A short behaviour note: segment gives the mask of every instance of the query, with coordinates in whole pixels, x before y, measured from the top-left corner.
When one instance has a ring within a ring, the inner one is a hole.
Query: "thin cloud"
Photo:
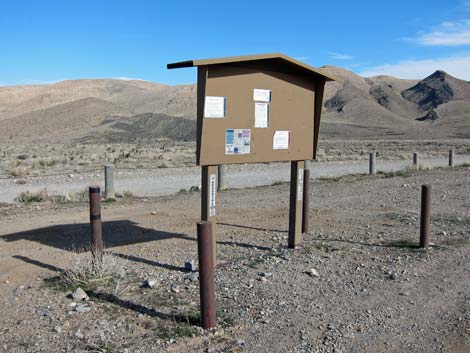
[[[352,55],[340,53],[330,52],[328,53],[331,58],[337,60],[352,60],[354,57]]]
[[[392,64],[385,64],[372,67],[361,72],[359,72],[359,75],[367,77],[382,75],[388,75],[408,79],[422,79],[428,76],[437,70],[442,70],[458,78],[466,80],[470,80],[470,53],[458,56],[453,56],[445,58],[441,58],[421,60],[408,60],[402,61]]]
[[[417,37],[407,39],[422,45],[429,46],[457,46],[470,45],[470,18],[458,21],[450,21],[444,22],[430,32],[421,34]]]
[[[145,80],[140,78],[124,77],[115,77],[114,79],[118,80],[131,81],[145,81]]]

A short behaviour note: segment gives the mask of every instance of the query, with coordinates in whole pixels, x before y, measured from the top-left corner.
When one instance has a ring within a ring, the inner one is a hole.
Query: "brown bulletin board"
[[[248,67],[234,63],[230,64],[203,66],[198,67],[198,117],[197,161],[199,165],[209,165],[281,161],[310,160],[314,158],[314,125],[315,81],[308,77],[281,72],[271,71],[267,68],[257,67]],[[226,154],[225,143],[227,129],[250,129],[250,154]],[[271,98],[269,104],[269,128],[255,128],[255,102],[253,96],[254,89],[264,89],[271,90]],[[226,112],[224,118],[204,118],[204,104],[206,96],[226,97]],[[275,131],[290,131],[289,149],[285,150],[273,150],[273,139]]]

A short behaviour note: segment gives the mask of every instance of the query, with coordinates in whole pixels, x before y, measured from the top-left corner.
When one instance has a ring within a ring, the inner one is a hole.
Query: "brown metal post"
[[[214,270],[212,242],[212,230],[211,223],[203,221],[197,224],[198,257],[199,261],[200,300],[201,322],[202,327],[205,329],[211,328],[216,326],[215,294],[214,277]]]
[[[99,186],[90,186],[89,189],[90,213],[90,222],[91,234],[92,250],[93,256],[100,258],[102,255],[103,248],[102,233],[101,210],[101,201],[100,199],[101,195]]]
[[[217,183],[217,178],[218,170],[217,166],[202,166],[201,187],[201,221],[206,221],[210,222],[212,229],[212,238],[213,243],[212,247],[213,253],[213,259],[214,267],[216,264],[216,255],[217,251],[216,242],[216,205]]]
[[[304,179],[303,184],[304,182],[303,195],[303,204],[302,208],[303,212],[302,219],[302,233],[308,233],[309,229],[309,221],[310,209],[309,205],[310,191],[310,170],[308,169],[304,169]]]
[[[294,248],[300,244],[301,240],[302,221],[303,193],[304,171],[303,173],[304,165],[304,161],[292,161],[291,164],[290,196],[289,215],[288,248]]]
[[[422,185],[421,206],[420,234],[420,248],[427,248],[429,245],[430,221],[431,207],[431,185]]]
[[[454,149],[450,149],[449,152],[449,167],[454,167]]]

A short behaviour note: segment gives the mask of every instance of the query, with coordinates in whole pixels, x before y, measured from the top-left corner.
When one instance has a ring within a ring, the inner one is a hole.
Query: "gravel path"
[[[199,167],[187,167],[183,168],[169,168],[150,170],[115,170],[115,191],[120,192],[128,191],[137,196],[156,196],[172,194],[182,189],[188,189],[192,186],[201,184]],[[0,202],[12,202],[22,192],[28,191],[35,192],[45,189],[52,195],[64,195],[82,191],[90,184],[99,184],[103,187],[104,180],[103,173],[86,173],[44,177],[31,177],[26,180],[26,184],[18,184],[16,179],[8,179],[0,180]],[[274,163],[268,164],[231,165],[227,166],[227,187],[232,188],[239,188],[266,185],[289,180],[290,169],[288,163]],[[314,178],[325,177],[335,177],[352,174],[362,174],[368,172],[368,160],[344,161],[313,163],[312,174]],[[397,171],[412,165],[410,160],[383,160],[377,159],[377,171]],[[447,158],[434,158],[420,161],[422,165],[428,167],[447,166]],[[455,156],[455,165],[470,163],[470,156]]]

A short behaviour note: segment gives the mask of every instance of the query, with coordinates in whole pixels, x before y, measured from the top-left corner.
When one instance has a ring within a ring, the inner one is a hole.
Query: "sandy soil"
[[[470,242],[470,169],[458,168],[410,173],[397,177],[348,176],[339,179],[315,180],[312,185],[311,216],[312,231],[304,235],[302,245],[293,251],[286,248],[288,216],[288,184],[225,191],[219,194],[217,235],[219,264],[216,273],[217,300],[219,329],[203,333],[194,326],[198,308],[198,280],[183,268],[185,260],[196,259],[195,225],[198,219],[200,195],[195,193],[166,197],[125,199],[103,206],[104,236],[109,256],[116,258],[115,270],[124,269],[126,281],[89,290],[88,312],[80,313],[71,309],[67,291],[56,290],[43,281],[73,266],[74,261],[86,255],[70,250],[89,244],[88,211],[86,203],[61,204],[51,203],[23,206],[6,204],[0,208],[0,281],[0,350],[7,352],[379,352],[451,352],[462,353],[470,351]],[[422,183],[433,184],[432,248],[426,251],[414,248],[418,238],[419,192]],[[156,281],[155,289],[141,288],[142,281],[150,278]],[[312,268],[318,272],[318,277],[310,275]]]

